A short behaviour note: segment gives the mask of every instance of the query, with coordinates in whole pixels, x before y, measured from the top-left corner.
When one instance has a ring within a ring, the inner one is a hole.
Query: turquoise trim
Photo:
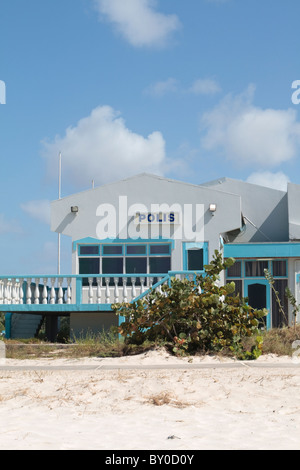
[[[125,317],[120,315],[118,317],[118,326],[121,326],[122,323],[125,322]],[[122,335],[119,335],[120,340],[122,337]]]
[[[265,286],[266,288],[266,307],[269,313],[268,314],[266,318],[266,325],[267,329],[271,329],[271,302],[270,287],[269,283],[266,279],[256,278],[248,278],[248,279],[244,281],[244,293],[245,293],[244,297],[248,298],[248,289],[250,285],[257,284],[261,284]]]
[[[29,305],[6,305],[4,309],[8,312],[17,313],[44,313],[61,314],[75,312],[100,312],[107,311],[112,312],[111,304],[83,304],[79,305],[75,304],[49,304],[43,305],[41,304],[37,305],[31,304]]]
[[[162,237],[158,237],[150,239],[135,238],[123,239],[118,238],[116,239],[105,239],[101,240],[96,238],[88,237],[79,240],[73,241],[72,245],[74,252],[77,249],[77,245],[84,244],[108,244],[112,243],[121,244],[128,244],[132,243],[137,244],[141,244],[158,243],[156,242],[165,243],[171,243],[172,249],[174,249],[175,245],[175,240]]]
[[[76,304],[79,305],[82,303],[82,282],[83,278],[79,277],[77,277],[76,280]]]
[[[77,245],[82,244],[100,244],[100,240],[95,238],[90,237],[86,237],[86,238],[81,239],[73,242],[72,246],[74,251],[77,249]]]
[[[108,242],[102,242],[97,244],[93,243],[87,243],[85,244],[80,241],[80,245],[77,241],[75,246],[73,242],[73,250],[77,245],[78,256],[82,257],[105,256],[110,256],[108,257],[117,256],[124,256],[124,251],[126,256],[147,256],[147,254],[150,256],[155,256],[170,255],[171,251],[174,247],[174,240],[168,240],[163,239],[159,240],[144,240],[143,242],[140,240],[133,240],[129,243],[123,243],[119,240],[111,240]],[[127,254],[127,248],[132,245],[138,245],[145,246],[145,253],[139,254]],[[104,254],[104,247],[113,244],[121,247],[123,253],[113,254]],[[151,253],[150,247],[154,245],[165,245],[169,248],[167,253]],[[98,248],[98,252],[93,254],[85,254],[81,253],[81,248],[86,246],[95,246]]]
[[[272,274],[275,279],[287,279],[288,277],[288,260],[286,259],[280,259],[276,258],[268,261],[268,270],[270,270]],[[246,258],[245,260],[241,259],[236,259],[236,260],[235,264],[240,263],[241,265],[241,274],[239,275],[232,275],[232,276],[228,274],[229,271],[227,267],[226,272],[226,278],[231,279],[241,279],[245,278],[248,279],[256,278],[261,277],[259,278],[264,278],[264,276],[247,276],[246,273],[246,268],[245,263],[249,261],[260,261],[260,259],[256,259]],[[283,275],[275,275],[274,273],[273,262],[276,261],[281,261],[285,263],[285,272],[287,272]]]
[[[141,299],[147,295],[151,289],[153,290],[160,286],[161,285],[170,278],[169,274],[163,277],[163,279],[162,279],[152,286],[153,287],[149,289],[131,301],[131,303],[133,303]],[[155,277],[159,276],[160,277],[159,275],[155,275]]]
[[[230,257],[237,258],[283,258],[300,257],[300,243],[286,242],[288,243],[255,243],[233,244],[224,244],[224,257],[226,258]]]
[[[37,304],[39,305],[32,304],[28,305],[24,304],[22,305],[18,304],[14,305],[10,304],[5,306],[5,310],[9,313],[46,313],[59,314],[75,312],[106,311],[112,311],[111,304],[48,304]]]

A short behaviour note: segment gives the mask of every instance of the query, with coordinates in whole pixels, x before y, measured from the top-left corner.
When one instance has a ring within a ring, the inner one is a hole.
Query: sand
[[[60,360],[56,359],[19,361],[6,359],[2,365],[11,366],[9,371],[0,365],[0,450],[7,450],[149,450],[175,451],[208,450],[294,450],[300,448],[300,364],[294,363],[291,368],[292,359],[287,357],[263,356],[257,360],[255,368],[246,363],[237,364],[233,360],[223,361],[215,357],[194,358],[192,362],[169,356],[165,351],[156,350],[138,356],[110,359]],[[23,370],[16,369],[19,365],[39,366],[39,369]],[[53,366],[51,370],[40,367]],[[206,367],[194,368],[199,364]],[[176,364],[181,367],[172,369]],[[277,367],[268,367],[270,363]]]

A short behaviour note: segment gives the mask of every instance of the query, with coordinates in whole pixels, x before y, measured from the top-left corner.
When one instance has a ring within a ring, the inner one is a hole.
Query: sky
[[[53,274],[57,273],[57,234],[50,232],[50,201],[58,198],[58,154],[62,155],[62,197],[137,174],[146,172],[199,185],[224,176],[286,190],[287,182],[300,184],[300,135],[299,0],[0,0],[0,242],[1,246],[0,275]],[[62,273],[71,273],[71,241],[62,237]]]

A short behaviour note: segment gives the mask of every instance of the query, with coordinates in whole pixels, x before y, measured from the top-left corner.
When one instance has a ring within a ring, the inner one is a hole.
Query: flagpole
[[[61,199],[61,151],[59,154],[59,166],[58,183],[58,199]],[[61,235],[62,234],[58,233],[58,268],[57,266],[58,271],[58,275],[60,275],[60,270],[61,246]]]

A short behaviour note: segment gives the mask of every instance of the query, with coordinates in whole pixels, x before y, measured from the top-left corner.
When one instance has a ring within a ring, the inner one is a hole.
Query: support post
[[[11,333],[12,335],[11,329],[12,313],[5,313],[5,338],[7,339],[11,339]]]

